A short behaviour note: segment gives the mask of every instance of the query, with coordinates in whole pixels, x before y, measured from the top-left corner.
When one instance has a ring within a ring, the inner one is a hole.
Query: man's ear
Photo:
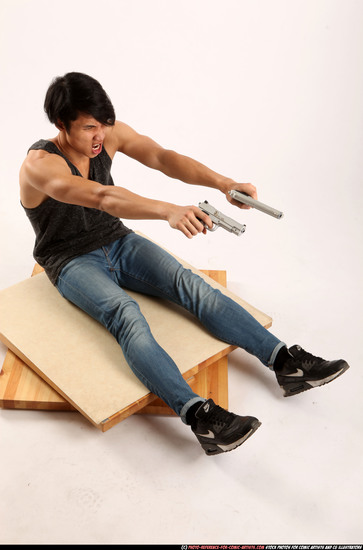
[[[57,122],[55,124],[56,128],[61,131],[64,130],[65,130],[65,126],[61,120],[59,119],[57,119]]]

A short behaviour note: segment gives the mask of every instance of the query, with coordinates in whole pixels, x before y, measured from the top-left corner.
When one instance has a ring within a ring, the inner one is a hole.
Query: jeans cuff
[[[273,366],[277,355],[281,348],[286,347],[286,345],[284,342],[280,342],[274,349],[272,353],[268,362],[268,367],[272,370],[273,370]]]
[[[186,416],[189,409],[192,406],[196,403],[198,402],[203,403],[207,400],[206,399],[198,396],[196,397],[194,397],[187,402],[182,408],[180,413],[180,417],[183,422],[183,423],[187,424],[186,420]]]

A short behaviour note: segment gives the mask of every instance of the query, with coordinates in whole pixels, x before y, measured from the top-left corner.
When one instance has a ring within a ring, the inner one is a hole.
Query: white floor
[[[137,544],[362,544],[363,489],[362,218],[363,81],[361,64],[363,5],[357,2],[322,0],[260,2],[203,0],[126,2],[110,0],[100,9],[99,2],[64,0],[62,12],[41,1],[3,0],[2,4],[1,105],[5,106],[0,137],[0,290],[28,277],[32,268],[33,233],[19,204],[17,181],[19,167],[31,142],[55,134],[42,115],[43,96],[52,76],[79,69],[99,78],[114,100],[119,118],[166,145],[194,157],[224,174],[257,184],[261,200],[284,211],[285,217],[278,221],[257,212],[240,213],[215,191],[190,187],[163,177],[123,158],[114,163],[114,181],[146,196],[192,205],[207,199],[219,209],[248,226],[241,238],[221,230],[189,241],[162,222],[130,223],[198,268],[226,269],[229,288],[274,318],[272,331],[289,345],[299,343],[313,353],[331,359],[344,357],[352,366],[338,381],[294,397],[284,399],[272,373],[240,349],[230,356],[229,397],[231,411],[258,416],[263,426],[242,447],[225,455],[206,457],[190,430],[177,419],[136,416],[102,434],[77,413],[0,410],[0,544]],[[77,26],[68,35],[70,9]],[[0,344],[1,363],[7,349]]]

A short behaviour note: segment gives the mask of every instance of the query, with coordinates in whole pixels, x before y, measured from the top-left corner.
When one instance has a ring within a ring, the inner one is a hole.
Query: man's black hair
[[[58,124],[60,120],[64,125],[67,132],[69,132],[71,123],[82,113],[90,115],[102,124],[112,126],[115,122],[115,112],[110,99],[99,82],[95,79],[83,73],[75,72],[70,72],[61,77],[57,76],[52,82],[47,91],[44,104],[44,109],[51,123]]]

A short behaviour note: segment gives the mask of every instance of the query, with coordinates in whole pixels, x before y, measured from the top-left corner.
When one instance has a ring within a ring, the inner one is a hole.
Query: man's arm
[[[116,217],[127,219],[153,219],[166,220],[172,228],[178,229],[189,238],[201,232],[205,232],[204,223],[212,228],[212,223],[209,217],[196,206],[182,206],[146,198],[131,192],[121,187],[115,186],[107,186],[70,174],[68,166],[61,157],[38,151],[31,151],[21,169],[20,176],[20,181],[23,194],[22,201],[25,206],[23,198],[29,189],[33,188],[45,197],[51,197],[61,202],[93,208],[104,211]]]
[[[240,208],[248,208],[250,207],[234,200],[229,194],[229,190],[236,190],[246,193],[257,200],[257,194],[256,189],[251,183],[239,183],[212,170],[201,163],[189,157],[180,154],[172,150],[165,149],[149,137],[139,134],[129,126],[121,122],[117,121],[115,125],[112,129],[112,137],[114,149],[121,152],[153,169],[159,170],[166,175],[172,178],[177,179],[189,184],[204,186],[217,189],[224,193],[228,201]]]

